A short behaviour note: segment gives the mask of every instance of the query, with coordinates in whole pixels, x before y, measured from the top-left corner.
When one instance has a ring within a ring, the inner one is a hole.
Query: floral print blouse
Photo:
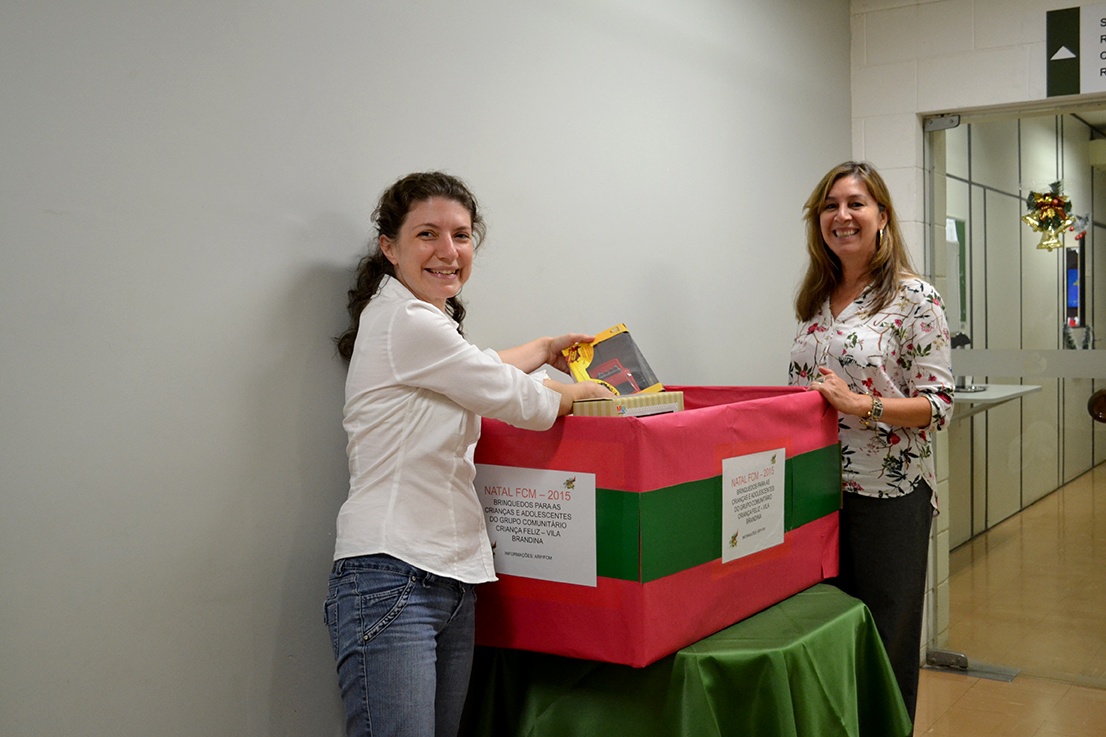
[[[951,364],[949,333],[940,294],[924,280],[913,277],[900,280],[898,294],[881,312],[870,313],[873,294],[870,286],[834,319],[828,299],[814,319],[801,323],[790,355],[789,384],[809,387],[819,365],[829,367],[855,391],[882,397],[926,397],[932,406],[931,421],[927,428],[893,427],[881,422],[866,428],[858,416],[839,415],[839,430],[842,447],[844,491],[875,497],[898,497],[911,492],[921,480],[926,481],[936,497],[936,481],[930,441],[931,433],[944,427],[952,416],[954,385]]]

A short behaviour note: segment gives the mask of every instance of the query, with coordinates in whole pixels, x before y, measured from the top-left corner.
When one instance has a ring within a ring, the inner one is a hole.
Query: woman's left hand
[[[546,361],[549,365],[563,372],[568,373],[569,369],[568,363],[562,352],[565,349],[580,343],[590,343],[594,341],[594,335],[570,333],[549,339],[548,357]]]

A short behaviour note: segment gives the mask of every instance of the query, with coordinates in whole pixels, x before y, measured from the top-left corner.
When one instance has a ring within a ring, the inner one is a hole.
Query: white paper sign
[[[596,587],[595,475],[591,473],[520,468],[477,463],[475,486],[482,503],[489,536],[492,543],[496,573]]]
[[[726,563],[742,557],[784,543],[785,449],[781,448],[722,460],[723,493],[722,498],[722,562]]]
[[[1079,55],[1080,93],[1088,93],[1106,91],[1106,31],[1106,4],[1099,3],[1079,7],[1080,46]]]

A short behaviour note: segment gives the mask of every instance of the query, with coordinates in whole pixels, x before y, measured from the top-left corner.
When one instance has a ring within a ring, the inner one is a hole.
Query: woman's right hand
[[[818,391],[834,409],[843,414],[863,417],[871,408],[873,402],[870,396],[853,392],[845,381],[828,368],[819,366],[818,369],[819,375],[814,377],[809,388]]]
[[[544,385],[561,394],[561,399],[558,416],[562,416],[571,412],[573,402],[578,400],[613,397],[613,393],[606,388],[596,382],[588,381],[568,384],[550,379],[544,379]]]

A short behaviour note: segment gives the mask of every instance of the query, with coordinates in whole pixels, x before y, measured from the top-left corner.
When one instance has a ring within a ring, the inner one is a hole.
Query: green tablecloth
[[[909,737],[911,725],[870,613],[862,603],[827,584],[819,584],[643,669],[527,652],[477,648],[463,735],[486,737],[598,737],[670,737],[676,735],[754,737]]]

